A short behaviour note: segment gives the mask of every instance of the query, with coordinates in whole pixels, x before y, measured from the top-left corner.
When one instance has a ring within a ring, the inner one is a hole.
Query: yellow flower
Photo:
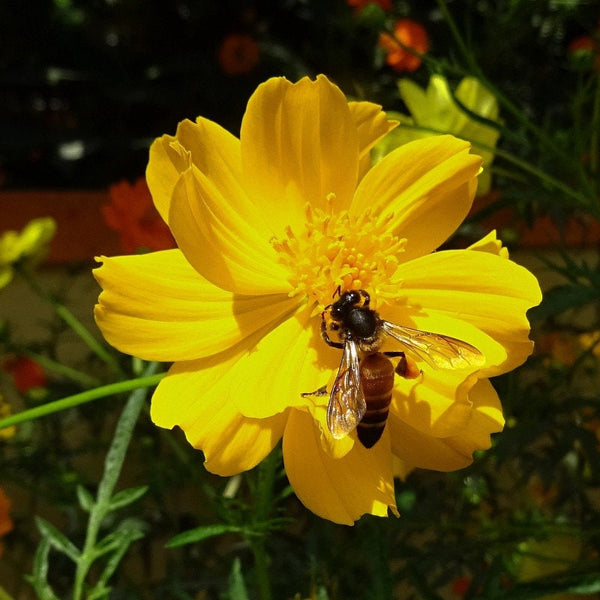
[[[491,184],[491,174],[489,169],[494,157],[494,149],[500,134],[497,129],[475,120],[457,104],[453,97],[446,79],[440,75],[433,75],[426,90],[408,79],[401,79],[398,84],[401,97],[411,113],[411,117],[397,113],[388,113],[400,121],[400,126],[379,144],[374,152],[375,158],[379,158],[398,146],[410,141],[442,133],[449,133],[472,143],[474,152],[481,155],[483,171],[479,177],[478,196],[489,192]],[[465,77],[458,85],[454,93],[459,102],[472,112],[490,121],[498,121],[498,106],[496,98],[474,77]],[[414,129],[402,125],[416,126],[424,130]]]
[[[0,289],[12,280],[14,274],[13,267],[17,262],[23,261],[34,263],[42,259],[47,249],[47,245],[54,235],[56,228],[55,222],[51,217],[35,219],[29,222],[21,232],[9,230],[0,235]]]
[[[393,127],[379,106],[366,102],[348,102],[342,92],[323,76],[294,83],[276,77],[259,86],[248,102],[239,139],[205,118],[180,123],[175,136],[165,135],[152,144],[147,178],[155,204],[179,243],[177,249],[136,256],[104,257],[95,274],[103,289],[94,316],[106,339],[118,349],[148,360],[176,361],[153,395],[151,417],[159,427],[182,427],[190,443],[204,452],[206,469],[226,477],[255,467],[282,438],[286,473],[299,499],[315,513],[336,522],[351,524],[364,513],[384,515],[394,511],[393,456],[412,466],[447,471],[470,465],[473,451],[490,446],[490,434],[503,428],[500,402],[487,377],[511,369],[523,362],[532,350],[525,311],[541,299],[537,280],[526,270],[503,256],[493,234],[471,249],[434,252],[454,231],[470,210],[481,160],[469,152],[469,144],[450,136],[432,137],[401,146],[369,171],[368,154],[373,145]],[[458,370],[434,369],[419,361],[423,374],[412,380],[396,377],[389,418],[381,439],[369,450],[357,441],[356,432],[335,440],[326,425],[328,394],[309,394],[325,385],[329,391],[343,352],[326,344],[320,334],[321,314],[337,290],[367,289],[373,306],[386,321],[462,339],[484,354],[486,364]]]

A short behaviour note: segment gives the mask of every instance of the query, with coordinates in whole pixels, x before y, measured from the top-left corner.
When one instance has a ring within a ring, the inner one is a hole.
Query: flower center
[[[324,210],[307,205],[304,230],[296,233],[288,225],[284,237],[271,241],[281,260],[291,272],[290,281],[294,289],[290,295],[305,293],[321,306],[329,304],[336,288],[340,287],[341,292],[354,289],[367,289],[371,295],[375,296],[380,285],[388,283],[398,266],[400,253],[404,251],[406,239],[390,234],[388,224],[393,215],[376,218],[370,210],[356,216],[344,212],[334,212],[332,208],[334,195],[330,194],[328,198],[328,208]]]

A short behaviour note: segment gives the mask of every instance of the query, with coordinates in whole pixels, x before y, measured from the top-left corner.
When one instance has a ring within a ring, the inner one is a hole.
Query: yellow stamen
[[[305,211],[306,219],[304,231],[293,231],[290,227],[286,228],[284,238],[271,240],[273,247],[279,254],[280,261],[287,265],[291,274],[290,281],[294,289],[291,295],[305,293],[321,307],[331,302],[334,291],[339,287],[343,290],[367,289],[375,298],[379,287],[387,283],[396,270],[400,260],[399,256],[404,250],[406,239],[392,235],[388,229],[391,216],[377,217],[368,210],[357,216],[349,215],[346,211],[334,213],[333,208],[335,196],[331,193],[327,199],[327,208],[323,210],[307,205]]]

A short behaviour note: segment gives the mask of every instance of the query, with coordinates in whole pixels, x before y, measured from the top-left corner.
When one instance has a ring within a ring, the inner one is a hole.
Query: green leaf
[[[222,524],[220,525],[214,525],[202,526],[182,533],[175,536],[168,541],[165,546],[171,548],[197,542],[202,540],[232,532],[239,533],[244,529],[236,525]]]
[[[81,485],[78,485],[76,489],[78,501],[81,509],[87,512],[91,511],[95,505],[95,501],[93,497],[87,489]]]
[[[33,566],[33,574],[24,578],[33,586],[39,600],[60,600],[55,594],[47,581],[48,567],[48,558],[51,545],[49,538],[44,537],[39,544],[34,557]]]
[[[103,599],[110,589],[107,585],[108,581],[117,569],[123,557],[131,544],[135,541],[144,537],[143,525],[139,522],[132,520],[127,520],[120,524],[118,529],[104,539],[103,542],[110,536],[114,536],[114,543],[111,549],[114,549],[114,553],[109,558],[99,579],[95,589],[98,594],[103,593],[97,597]],[[92,600],[91,595],[89,600]]]
[[[94,553],[95,558],[112,551],[120,551],[124,548],[126,549],[132,542],[145,536],[144,528],[145,529],[143,522],[135,519],[126,519],[119,524],[117,528],[108,534],[94,546]]]
[[[109,511],[113,511],[132,503],[144,496],[148,489],[148,486],[141,486],[139,487],[126,489],[119,492],[112,496],[109,505]]]
[[[241,563],[238,557],[236,558],[233,563],[232,569],[229,577],[228,596],[228,600],[249,600],[241,569]]]
[[[69,539],[51,524],[40,517],[36,517],[36,523],[39,530],[43,537],[49,540],[50,544],[56,549],[69,557],[74,562],[78,561],[80,554],[79,550]]]

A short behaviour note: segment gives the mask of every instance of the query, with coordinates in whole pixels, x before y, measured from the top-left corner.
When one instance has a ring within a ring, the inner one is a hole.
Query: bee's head
[[[352,290],[343,293],[337,301],[331,305],[330,313],[332,318],[339,321],[344,321],[350,312],[358,308],[368,308],[370,300],[369,294],[363,290]]]
[[[379,320],[376,312],[369,308],[370,296],[365,290],[352,290],[343,293],[337,301],[331,305],[330,312],[331,319],[341,324],[343,328],[349,335],[358,340],[370,338],[375,334]]]

